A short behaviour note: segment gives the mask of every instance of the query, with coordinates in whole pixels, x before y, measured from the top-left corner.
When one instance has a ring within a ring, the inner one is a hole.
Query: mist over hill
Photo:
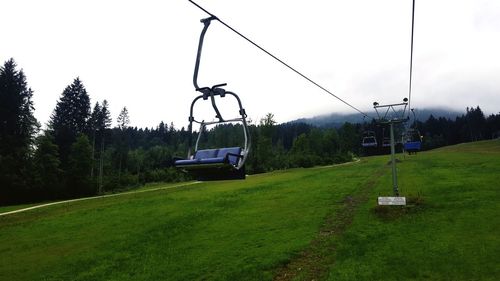
[[[330,114],[322,115],[309,118],[302,118],[294,120],[289,123],[304,123],[320,127],[333,127],[337,128],[341,126],[346,122],[353,123],[358,123],[369,122],[372,120],[369,118],[364,118],[361,114],[357,113],[349,114],[343,114],[334,113]],[[427,109],[415,109],[415,118],[420,121],[425,121],[432,115],[436,118],[442,117],[454,120],[458,116],[460,116],[466,113],[464,108],[464,111],[460,111],[455,109],[439,108],[429,108]],[[374,112],[369,115],[375,117],[376,115]],[[411,114],[410,117],[413,122],[413,114]]]

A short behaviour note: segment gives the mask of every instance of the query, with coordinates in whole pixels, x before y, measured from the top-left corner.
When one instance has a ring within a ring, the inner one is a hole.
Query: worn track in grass
[[[361,204],[365,203],[369,198],[369,194],[386,170],[387,169],[381,168],[374,173],[373,177],[362,186],[357,193],[343,199],[341,209],[327,216],[324,223],[316,237],[310,244],[309,247],[302,252],[295,258],[278,270],[274,278],[277,281],[300,280],[319,280],[323,278],[335,261],[331,252],[335,250],[335,242],[336,238],[341,236],[344,232],[352,223],[357,207]]]

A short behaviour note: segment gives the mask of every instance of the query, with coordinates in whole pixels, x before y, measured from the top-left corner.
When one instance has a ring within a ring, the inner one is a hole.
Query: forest
[[[130,126],[131,118],[125,106],[116,118],[116,126],[112,127],[113,118],[109,111],[109,102],[105,100],[91,104],[89,95],[82,81],[77,77],[64,88],[49,120],[47,128],[42,130],[34,115],[35,110],[32,99],[35,92],[30,88],[23,72],[11,58],[0,67],[0,205],[5,205],[81,197],[119,191],[153,182],[171,182],[189,180],[189,175],[173,168],[173,157],[186,157],[190,138],[197,137],[184,128],[176,128],[173,123],[159,122],[155,128],[139,128]],[[320,127],[298,122],[277,124],[272,113],[268,113],[264,118],[250,125],[252,148],[246,167],[246,173],[252,174],[290,168],[343,163],[363,154],[361,142],[365,130],[382,132],[380,138],[384,137],[384,130],[375,122],[359,124],[346,123],[337,127]],[[486,116],[477,105],[466,109],[464,113],[454,119],[430,116],[426,121],[411,120],[411,125],[421,131],[423,150],[460,143],[500,137],[500,113]],[[241,125],[218,125],[202,136],[201,143],[207,147],[239,146],[243,137]]]

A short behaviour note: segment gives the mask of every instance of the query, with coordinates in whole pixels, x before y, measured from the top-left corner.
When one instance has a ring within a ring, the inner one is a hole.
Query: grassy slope
[[[400,186],[404,195],[421,193],[425,203],[398,217],[382,218],[373,211],[377,195],[390,195],[390,168],[384,165],[388,157],[373,157],[352,165],[330,168],[300,169],[253,176],[244,181],[206,183],[185,187],[58,205],[0,218],[0,280],[190,280],[197,279],[220,280],[270,280],[278,268],[300,254],[318,234],[327,217],[334,218],[344,206],[344,197],[358,193],[382,167],[384,173],[371,192],[368,188],[370,201],[356,207],[353,222],[342,234],[333,236],[335,248],[328,259],[326,278],[330,280],[438,280],[493,280],[500,276],[498,265],[500,249],[499,199],[500,165],[500,141],[493,141],[449,147],[404,158],[399,166]]]
[[[217,280],[259,280],[272,278],[277,267],[285,263],[304,248],[314,236],[327,215],[340,207],[342,199],[356,191],[358,187],[368,180],[370,171],[380,167],[381,162],[371,161],[335,168],[300,169],[254,176],[245,181],[218,182],[198,184],[185,188],[157,191],[58,205],[0,218],[0,280],[190,280],[203,278]]]
[[[160,189],[166,189],[178,186],[179,185],[189,184],[191,182],[186,182],[182,183],[151,183],[147,185],[136,188],[128,188],[120,190],[115,193],[108,193],[103,195],[122,194],[132,192],[141,192],[149,190]],[[0,214],[9,212],[40,205],[53,203],[54,202],[62,202],[60,201],[47,201],[45,202],[33,203],[17,205],[0,206]],[[88,198],[83,197],[75,200],[85,200]],[[69,200],[74,200],[73,198]]]
[[[424,200],[423,204],[418,207],[410,208],[406,214],[392,217],[382,216],[373,211],[377,202],[371,201],[358,210],[352,226],[337,242],[339,246],[335,255],[336,263],[332,266],[328,280],[498,280],[500,276],[500,218],[500,140],[448,147],[410,157],[406,156],[399,167],[401,187],[405,194],[421,194]],[[379,194],[390,194],[391,181],[388,173],[373,192],[373,199]]]

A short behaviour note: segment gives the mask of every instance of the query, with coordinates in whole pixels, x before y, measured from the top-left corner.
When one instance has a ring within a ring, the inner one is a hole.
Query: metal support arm
[[[215,101],[214,96],[218,96],[225,97],[225,90],[219,87],[226,86],[226,83],[220,84],[215,85],[210,88],[208,87],[199,87],[198,82],[198,76],[203,44],[206,32],[212,20],[217,20],[216,16],[212,16],[201,20],[204,26],[200,35],[198,48],[196,60],[193,77],[193,84],[196,90],[203,94],[204,101],[210,97],[212,106],[216,114],[216,118],[218,118],[220,122],[224,122],[224,119],[221,114],[217,106]]]
[[[199,68],[200,63],[203,44],[205,35],[212,20],[217,19],[215,16],[211,16],[211,17],[203,19],[201,21],[204,25],[204,26],[200,35],[198,48],[195,66],[193,78],[193,83],[196,90],[200,90],[200,88],[197,83]]]

